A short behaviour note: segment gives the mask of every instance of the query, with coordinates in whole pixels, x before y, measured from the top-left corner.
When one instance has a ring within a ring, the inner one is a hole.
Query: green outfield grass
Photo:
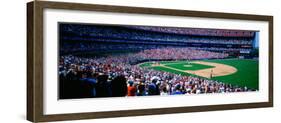
[[[215,77],[213,79],[232,84],[240,86],[246,86],[250,88],[257,89],[259,88],[259,66],[258,61],[252,60],[230,59],[232,60],[206,60],[210,62],[220,63],[228,65],[235,67],[238,71],[236,73],[229,75],[225,76]]]
[[[218,80],[218,81],[230,84],[236,85],[242,87],[247,86],[248,88],[257,89],[259,88],[258,83],[259,83],[258,72],[259,74],[258,67],[258,61],[252,60],[232,59],[227,59],[223,60],[201,60],[204,61],[218,63],[229,65],[235,67],[238,71],[234,73],[229,75],[216,77],[213,77],[212,80]],[[164,62],[160,62],[160,63],[165,65],[166,66],[178,69],[183,71],[179,71],[159,66],[150,66],[154,63],[150,62],[140,64],[140,67],[147,67],[156,70],[169,72],[177,74],[195,76],[188,73],[182,72],[185,70],[198,70],[203,69],[212,68],[213,66],[204,65],[192,63],[188,63],[185,61],[162,61]]]

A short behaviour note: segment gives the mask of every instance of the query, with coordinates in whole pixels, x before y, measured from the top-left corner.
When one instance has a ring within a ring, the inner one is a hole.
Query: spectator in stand
[[[148,95],[160,95],[160,92],[159,87],[156,83],[157,81],[158,80],[154,79],[152,81],[148,86]]]
[[[108,84],[111,84],[107,82],[108,78],[108,75],[100,75],[100,77],[99,75],[97,79],[96,92],[96,97],[109,97],[111,96],[110,85]]]
[[[118,76],[112,80],[111,84],[112,86],[111,85],[112,89],[111,87],[112,91],[111,89],[112,93],[112,97],[122,97],[127,95],[127,87],[126,78],[122,75],[120,76]]]
[[[140,82],[137,86],[137,96],[145,96],[146,95],[146,91],[145,88],[146,90],[145,83],[141,82]]]
[[[128,90],[127,96],[135,96],[136,94],[136,87],[134,86],[134,82],[130,81],[129,82],[127,90]]]
[[[182,91],[180,85],[176,85],[175,87],[175,91],[173,91],[172,95],[177,95],[184,94],[180,91]]]

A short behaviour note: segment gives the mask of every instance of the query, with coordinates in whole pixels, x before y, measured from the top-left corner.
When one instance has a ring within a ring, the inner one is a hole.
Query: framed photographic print
[[[34,1],[27,4],[27,117],[29,121],[38,122],[100,118],[177,113],[235,109],[269,107],[273,107],[273,17],[266,15],[256,15],[193,11],[132,7],[58,2]]]

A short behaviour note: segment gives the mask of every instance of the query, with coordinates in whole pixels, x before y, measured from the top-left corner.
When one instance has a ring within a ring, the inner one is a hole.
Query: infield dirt
[[[228,65],[217,63],[201,61],[194,61],[189,63],[192,63],[204,65],[213,66],[213,68],[210,68],[198,70],[181,70],[171,67],[167,66],[164,64],[155,64],[152,66],[159,66],[170,69],[187,73],[192,74],[203,77],[208,78],[222,76],[229,75],[234,73],[237,72],[237,69],[234,67]]]

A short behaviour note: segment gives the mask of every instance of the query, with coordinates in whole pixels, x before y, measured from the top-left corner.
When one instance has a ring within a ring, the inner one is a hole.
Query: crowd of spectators
[[[170,27],[166,27],[148,26],[128,26],[126,27],[132,28],[145,30],[150,31],[160,32],[169,33],[179,34],[190,35],[208,36],[217,36],[234,37],[250,37],[254,36],[254,31],[250,31],[236,30],[216,29],[212,29],[194,28],[184,28]]]
[[[178,47],[187,47],[186,44],[181,44],[183,45],[177,44],[170,45],[166,44],[162,44],[162,45],[157,42],[154,45],[153,42],[150,42],[150,44],[140,44],[120,43],[107,43],[109,44],[101,43],[82,42],[84,43],[79,42],[81,43],[62,43],[60,49],[60,53],[65,54],[65,53],[80,52],[84,52],[93,51],[91,52],[98,51],[120,51],[125,49],[127,51],[137,51],[149,49],[157,49],[169,47]],[[211,47],[213,46],[207,47],[203,47],[205,46],[199,47],[189,46],[190,49],[198,50],[215,51],[223,52],[226,51],[233,52],[246,51],[250,52],[252,50],[249,48],[241,48],[221,47]]]
[[[193,48],[164,48],[160,49],[154,49],[144,50],[138,53],[134,54],[132,58],[150,59],[165,60],[183,60],[200,59],[220,59],[224,58],[228,56],[228,54],[212,52],[208,51],[192,49]]]
[[[226,52],[224,51],[233,52],[237,51],[235,52],[245,51],[250,52],[251,50],[252,49],[242,48],[225,48],[211,47],[205,48],[207,47],[201,47],[203,48],[199,47],[189,47],[191,48],[199,50],[203,50],[214,51],[219,51]]]
[[[164,38],[156,37],[146,37],[145,40],[143,40],[144,38],[133,36],[135,37],[126,38],[122,38],[110,39],[98,37],[90,37],[86,38],[80,37],[62,37],[63,40],[89,41],[96,42],[112,42],[119,43],[124,42],[125,39],[128,43],[140,43],[147,44],[152,42],[156,42],[158,44],[167,44],[171,43],[174,44],[191,43],[195,43],[214,44],[231,44],[246,45],[250,45],[254,42],[250,39],[244,38],[237,39],[233,38],[229,38],[225,39],[226,38],[202,37],[181,37],[173,36],[173,38],[168,37]],[[128,35],[127,37],[129,37]]]
[[[252,40],[242,39],[228,39],[212,38],[191,38],[186,42],[195,43],[201,43],[216,44],[235,44],[246,45],[250,45],[252,44]]]
[[[60,98],[73,98],[110,97],[133,96],[162,95],[192,94],[213,93],[244,92],[242,91],[255,91],[245,87],[239,87],[234,85],[222,83],[218,81],[183,75],[160,71],[158,71],[144,67],[140,67],[137,65],[132,63],[146,59],[163,60],[184,60],[212,58],[223,58],[227,57],[227,54],[204,51],[187,48],[165,48],[161,49],[156,49],[144,50],[140,52],[118,55],[112,55],[104,57],[100,57],[84,58],[70,55],[60,56],[59,63],[60,93]]]

